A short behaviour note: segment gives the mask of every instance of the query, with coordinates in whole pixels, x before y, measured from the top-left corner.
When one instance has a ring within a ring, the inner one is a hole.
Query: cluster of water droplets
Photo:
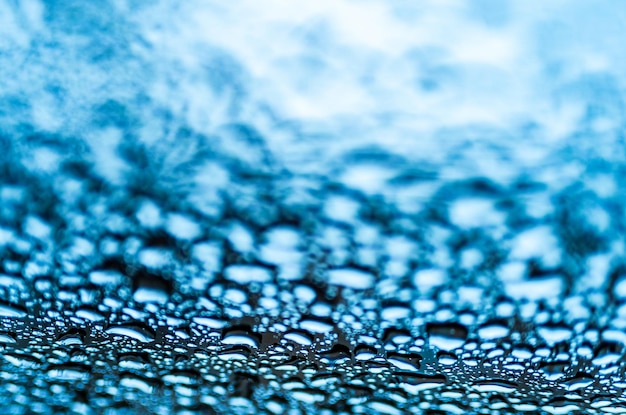
[[[381,413],[617,413],[626,412],[624,359],[626,294],[620,227],[623,202],[612,188],[620,173],[591,167],[566,187],[520,177],[506,186],[484,177],[449,179],[436,169],[424,171],[378,147],[346,154],[337,177],[292,173],[269,162],[259,165],[230,157],[205,137],[185,135],[173,148],[195,145],[199,151],[171,166],[159,150],[128,141],[120,156],[132,169],[119,184],[100,178],[86,153],[60,151],[71,142],[79,148],[81,141],[34,135],[19,141],[4,139],[3,180],[0,190],[0,356],[0,400],[7,413],[225,413]],[[363,188],[351,172],[364,166],[388,172],[381,182],[393,197]],[[37,153],[56,154],[58,164],[48,170],[28,161]]]

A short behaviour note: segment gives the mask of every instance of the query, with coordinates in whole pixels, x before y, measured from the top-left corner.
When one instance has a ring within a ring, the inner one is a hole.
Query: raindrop
[[[498,379],[490,379],[486,380],[480,381],[474,384],[473,389],[479,392],[506,393],[511,393],[517,389],[517,385],[514,383],[509,381]]]
[[[327,333],[334,329],[334,325],[330,322],[325,320],[313,319],[303,319],[299,324],[302,329],[309,332],[314,333]]]
[[[572,330],[564,326],[560,325],[546,325],[539,328],[538,331],[539,335],[550,345],[565,341],[570,339],[572,335]]]
[[[438,363],[445,366],[449,366],[455,364],[458,360],[455,354],[441,351],[437,353],[437,355]]]
[[[226,326],[226,322],[220,319],[208,317],[197,316],[192,318],[192,321],[197,324],[214,329],[220,329]]]
[[[313,341],[312,336],[308,332],[301,330],[291,330],[284,334],[283,338],[294,342],[299,344],[303,346],[310,346]]]
[[[21,318],[26,316],[27,314],[26,310],[21,307],[17,305],[6,303],[0,302],[0,317],[13,318]]]
[[[324,351],[320,352],[320,360],[325,363],[330,364],[339,364],[343,363],[347,361],[351,358],[351,353],[350,349],[346,346],[341,344],[336,344],[329,350]]]
[[[355,269],[349,268],[343,268],[339,269],[335,269],[328,272],[328,282],[333,285],[337,285],[358,290],[361,290],[369,288],[374,284],[375,276],[370,273]]]
[[[218,355],[220,359],[229,361],[230,360],[247,360],[252,352],[245,346],[236,346],[219,352]]]
[[[501,322],[491,322],[485,324],[478,329],[478,335],[483,341],[487,341],[494,340],[506,337],[510,331],[507,325]]]
[[[375,357],[376,357],[377,353],[376,349],[373,347],[366,345],[358,345],[355,349],[355,359],[358,360],[369,360]]]
[[[125,373],[120,376],[120,386],[131,389],[140,391],[146,394],[150,394],[155,391],[155,387],[154,382],[139,376],[135,374],[129,373]]]
[[[566,387],[568,391],[574,391],[585,388],[590,385],[594,382],[594,378],[592,376],[585,374],[579,374],[574,377],[559,381]]]
[[[421,355],[415,354],[410,354],[396,353],[392,352],[388,354],[388,361],[396,367],[401,370],[410,371],[417,371],[420,367],[419,363],[422,359]]]
[[[123,280],[124,276],[120,272],[113,270],[96,270],[89,273],[88,279],[92,283],[99,286],[112,286],[119,285]]]
[[[57,343],[66,346],[75,346],[83,344],[83,340],[84,334],[79,331],[74,329],[75,330],[71,330],[65,334],[60,336],[57,341]]]
[[[15,338],[14,335],[13,335],[9,333],[0,333],[0,343],[9,344],[13,344],[17,343]]]
[[[597,348],[594,353],[594,357],[592,360],[592,364],[599,366],[603,366],[611,364],[616,362],[621,359],[622,353],[622,347],[620,344],[613,342],[602,342]]]
[[[164,304],[168,301],[171,289],[171,283],[158,276],[147,274],[142,274],[139,276],[135,276],[135,290],[133,296],[134,300],[139,303],[153,303]]]
[[[381,414],[390,415],[401,415],[403,412],[394,405],[396,404],[379,401],[373,401],[368,404],[368,407],[377,412]]]
[[[40,360],[32,356],[27,355],[23,354],[12,353],[8,353],[3,355],[4,359],[13,365],[18,367],[28,369],[37,368],[41,366]]]
[[[442,350],[449,351],[457,349],[463,346],[468,334],[468,329],[463,325],[456,323],[429,323],[426,328],[426,330],[429,336],[428,340],[431,345]]]
[[[235,345],[243,345],[248,346],[254,348],[258,348],[261,340],[259,335],[252,332],[251,328],[244,326],[236,326],[225,330],[222,339],[222,344]]]
[[[69,364],[56,365],[49,368],[47,373],[52,379],[65,381],[69,381],[73,382],[80,381],[84,382],[88,380],[90,376],[90,371],[88,366],[68,363]]]
[[[162,379],[165,383],[181,385],[194,385],[198,383],[198,376],[195,372],[187,370],[173,370],[173,371],[163,376]]]
[[[291,395],[296,400],[302,402],[306,404],[313,404],[321,402],[325,400],[324,395],[320,393],[316,390],[310,389],[303,389],[301,390],[294,390]]]
[[[249,265],[233,265],[228,267],[224,271],[224,275],[226,279],[243,285],[256,282],[259,283],[267,283],[271,281],[272,275],[268,269],[262,267]]]
[[[153,330],[144,325],[140,324],[127,324],[125,325],[113,326],[109,327],[106,331],[108,334],[127,337],[145,343],[153,342],[155,340],[155,336]]]
[[[88,308],[89,307],[85,307],[78,309],[75,314],[78,317],[92,322],[101,321],[105,319],[105,316],[100,312],[94,309]]]
[[[446,385],[447,381],[446,376],[439,374],[435,375],[417,374],[402,374],[401,377],[402,382],[400,386],[407,392],[413,394],[426,390],[436,389]]]

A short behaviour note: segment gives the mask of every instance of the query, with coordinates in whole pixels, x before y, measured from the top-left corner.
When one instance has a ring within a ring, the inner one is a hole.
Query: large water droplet
[[[144,325],[136,324],[128,324],[126,325],[122,325],[109,327],[106,331],[108,334],[127,337],[142,342],[147,343],[151,342],[155,340],[155,336],[153,330],[149,328]]]
[[[22,307],[14,304],[4,303],[0,302],[0,317],[13,318],[18,318],[25,317],[28,313]]]
[[[457,323],[429,323],[426,328],[429,335],[429,343],[436,348],[449,351],[462,347],[468,335],[468,331],[466,327]]]

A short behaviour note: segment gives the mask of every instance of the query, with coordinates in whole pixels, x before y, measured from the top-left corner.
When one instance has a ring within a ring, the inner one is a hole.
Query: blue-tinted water
[[[7,414],[385,414],[624,413],[626,324],[625,199],[622,186],[626,173],[624,93],[626,84],[625,9],[619,2],[458,1],[229,1],[0,1],[0,405]]]

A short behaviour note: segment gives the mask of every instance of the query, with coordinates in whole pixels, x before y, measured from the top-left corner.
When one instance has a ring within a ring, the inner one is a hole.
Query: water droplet
[[[154,382],[134,374],[130,373],[126,373],[120,376],[120,386],[131,389],[137,390],[142,392],[146,394],[150,394],[155,391],[155,387]]]
[[[27,311],[20,306],[13,304],[6,303],[0,302],[0,317],[13,318],[21,318],[27,316]]]
[[[300,330],[293,330],[286,333],[283,337],[284,338],[299,344],[303,346],[310,346],[313,342],[312,337],[308,332]]]
[[[324,351],[320,352],[321,361],[328,364],[339,364],[343,363],[347,361],[351,358],[351,353],[350,349],[346,346],[341,344],[336,344],[329,350]]]
[[[16,342],[15,336],[9,333],[0,333],[0,343],[9,344],[15,344]]]
[[[479,392],[507,393],[511,393],[517,389],[517,385],[514,383],[509,381],[497,379],[491,379],[487,380],[480,381],[474,384],[473,389]]]
[[[163,381],[167,383],[181,385],[194,385],[198,383],[198,376],[195,372],[187,370],[173,370],[172,372],[163,376]]]
[[[505,337],[509,334],[509,329],[507,325],[503,323],[499,322],[491,322],[481,326],[478,330],[478,334],[482,340],[486,341],[498,339]]]
[[[334,327],[333,323],[324,320],[312,319],[304,319],[299,324],[302,329],[309,332],[316,333],[327,333],[331,331]]]
[[[580,389],[585,388],[590,385],[594,382],[594,378],[592,376],[585,374],[579,374],[573,377],[559,381],[566,387],[568,391],[575,391]]]
[[[468,331],[466,327],[457,323],[429,323],[426,328],[428,335],[429,335],[428,340],[431,345],[441,350],[450,351],[462,347],[468,335]]]
[[[236,327],[232,327],[226,330],[224,330],[224,334],[222,339],[222,343],[230,345],[243,345],[248,346],[254,348],[258,348],[261,340],[259,335],[252,332],[250,328],[245,326],[238,326]]]
[[[236,346],[231,348],[224,350],[218,353],[219,358],[223,360],[247,360],[251,353],[247,347],[243,346]]]
[[[419,354],[410,354],[396,353],[392,352],[388,354],[388,361],[396,367],[401,370],[408,371],[417,371],[420,366],[419,362],[423,359]]]
[[[447,380],[445,376],[440,374],[436,375],[416,374],[402,374],[401,377],[402,383],[399,385],[407,392],[413,394],[426,390],[436,389],[446,385]]]
[[[333,285],[337,285],[358,290],[366,289],[371,287],[375,280],[374,276],[370,273],[355,269],[347,268],[343,268],[339,269],[335,269],[328,272],[328,282]]]
[[[594,357],[592,361],[593,365],[601,366],[608,365],[616,362],[621,359],[622,353],[622,347],[620,344],[613,342],[602,342],[594,353]]]
[[[293,398],[297,400],[306,404],[313,404],[321,402],[325,399],[324,395],[315,390],[309,389],[304,389],[300,390],[294,390],[292,393]]]
[[[143,273],[138,276],[135,276],[135,291],[133,295],[134,300],[139,303],[151,303],[164,304],[168,301],[171,288],[171,283],[162,278],[147,273]]]
[[[81,331],[77,330],[71,330],[66,333],[58,338],[57,343],[66,346],[74,346],[83,344],[83,339],[84,335]]]
[[[197,316],[192,318],[192,321],[197,324],[214,329],[220,329],[226,326],[226,322],[220,319],[208,317]]]
[[[83,319],[94,322],[101,321],[105,319],[104,315],[100,312],[90,308],[85,307],[78,309],[76,312],[76,316]]]
[[[88,366],[68,363],[68,364],[57,365],[50,367],[47,373],[52,378],[58,380],[75,382],[78,381],[85,382],[89,379],[90,375],[90,371]]]
[[[134,324],[128,324],[126,325],[122,325],[109,327],[106,331],[108,334],[115,335],[123,336],[137,340],[141,342],[147,343],[155,341],[154,331],[144,325]]]
[[[392,415],[401,415],[402,413],[394,404],[380,401],[373,401],[369,403],[368,407],[377,412],[381,414]]]
[[[112,286],[119,285],[122,281],[124,277],[120,272],[113,270],[97,270],[90,272],[88,277],[90,282],[96,285],[101,286]]]
[[[355,348],[355,356],[356,360],[369,360],[373,358],[377,355],[377,352],[375,348],[370,346],[364,345],[360,345]]]
[[[30,369],[37,368],[41,366],[40,360],[32,356],[27,355],[23,354],[12,353],[8,353],[3,356],[5,360],[14,365],[21,368]]]
[[[570,339],[572,334],[572,330],[564,326],[560,325],[546,325],[539,328],[538,331],[539,335],[550,345],[565,341]]]
[[[226,279],[241,284],[248,284],[256,282],[259,283],[266,283],[271,282],[272,276],[269,270],[258,266],[246,265],[234,265],[227,267],[224,271],[224,275]]]

